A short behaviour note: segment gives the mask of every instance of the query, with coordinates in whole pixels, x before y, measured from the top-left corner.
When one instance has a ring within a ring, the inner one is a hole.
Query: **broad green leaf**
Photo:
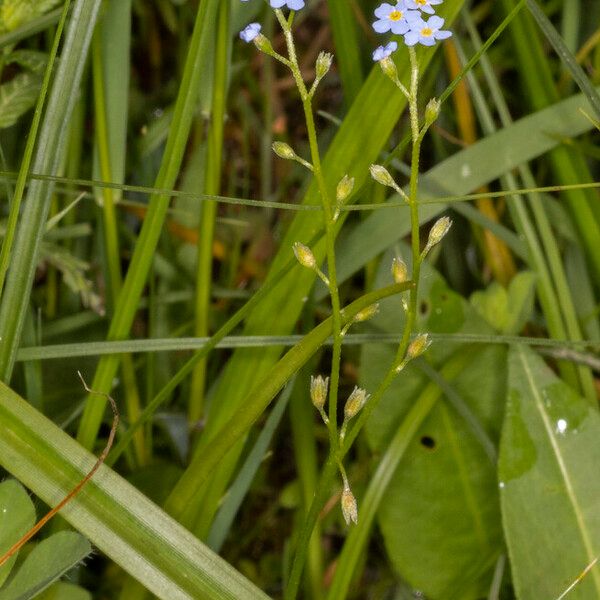
[[[595,408],[576,394],[552,372],[535,352],[523,346],[517,346],[510,349],[508,398],[500,451],[499,470],[501,504],[505,534],[508,546],[514,585],[519,599],[545,598],[556,599],[600,553],[600,480],[597,475],[597,466],[600,462],[600,418]],[[596,565],[568,595],[569,600],[584,600],[600,597],[600,568]]]
[[[481,433],[494,441],[498,438],[505,384],[506,351],[500,346],[486,346],[473,353],[460,373],[448,385],[460,399],[461,405],[454,406],[455,398],[445,397],[438,401],[422,425],[418,428],[381,500],[378,519],[391,562],[403,578],[433,600],[452,598],[477,598],[486,591],[494,562],[501,550],[501,532],[495,467],[477,436]],[[424,265],[420,306],[420,329],[433,333],[491,333],[491,329],[462,297],[449,289],[444,281],[428,265]],[[396,431],[425,389],[429,379],[415,364],[403,371],[384,396],[367,425],[368,440],[375,451],[380,452],[387,448]],[[361,385],[369,391],[375,389],[393,359],[396,348],[379,344],[365,346],[362,353]],[[397,331],[402,324],[402,312],[398,302],[388,302],[380,306],[380,313],[369,323],[386,332]],[[433,343],[426,356],[437,369],[467,350],[464,345]],[[386,257],[379,277],[389,277]],[[465,407],[470,419],[477,424],[477,430],[464,416]]]
[[[28,494],[21,484],[12,479],[0,483],[0,554],[3,554],[25,534],[35,524],[35,508]],[[0,586],[4,583],[10,573],[17,556],[15,553],[0,569]]]
[[[12,79],[6,83],[0,85],[0,128],[6,128],[14,125],[20,116],[21,116],[33,107],[35,103],[41,87],[41,78],[33,73],[25,72],[17,75]]]
[[[86,538],[76,532],[68,531],[61,531],[39,542],[27,557],[6,587],[0,590],[0,600],[27,600],[35,597],[65,573],[84,559],[92,550],[90,543]]]
[[[268,597],[137,490],[106,466],[101,466],[92,479],[76,497],[61,510],[61,515],[103,552],[160,598],[167,600],[195,600],[200,598],[210,600],[256,600]],[[0,465],[9,471],[48,504],[54,505],[73,489],[95,464],[96,458],[4,384],[0,384],[0,421],[3,429],[0,438]]]

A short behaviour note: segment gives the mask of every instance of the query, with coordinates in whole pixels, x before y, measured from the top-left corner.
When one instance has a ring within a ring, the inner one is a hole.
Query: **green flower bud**
[[[428,103],[425,109],[425,119],[428,125],[434,122],[438,118],[441,106],[441,102],[433,97]]]
[[[345,483],[341,498],[341,507],[343,516],[347,525],[351,523],[357,524],[358,519],[358,514],[357,501],[349,487]]]
[[[336,193],[336,199],[338,203],[342,203],[349,197],[353,190],[355,182],[355,179],[348,176],[349,175],[345,175],[339,182],[337,186]]]
[[[362,408],[368,399],[369,397],[365,390],[356,386],[348,398],[345,405],[344,412],[344,417],[345,421],[352,419]]]
[[[253,40],[255,47],[259,50],[271,56],[275,56],[275,53],[271,43],[264,35],[259,33]]]
[[[393,258],[392,265],[392,274],[395,282],[399,284],[407,281],[408,277],[408,270],[406,264],[399,258]]]
[[[370,167],[370,173],[372,178],[379,183],[385,186],[396,188],[396,184],[394,180],[390,174],[384,166],[372,164]]]
[[[320,375],[316,377],[311,376],[310,391],[311,400],[314,406],[320,411],[322,410],[325,404],[328,392],[329,378]]]
[[[312,269],[316,269],[316,260],[311,250],[306,246],[299,242],[295,242],[293,245],[293,250],[296,257],[299,263],[303,266]]]
[[[277,141],[272,144],[272,148],[276,155],[284,159],[290,160],[294,160],[298,157],[294,151],[287,143]]]
[[[430,345],[431,341],[428,334],[418,334],[412,341],[408,347],[407,352],[407,358],[410,360],[416,358],[424,353]]]
[[[379,61],[379,63],[384,74],[395,83],[398,81],[398,75],[397,68],[392,58],[388,56]]]
[[[428,241],[428,245],[432,246],[440,242],[450,229],[452,224],[451,218],[447,217],[443,217],[436,221],[436,222],[430,231]]]
[[[354,318],[354,322],[361,322],[366,321],[370,319],[376,315],[379,311],[379,305],[376,303],[365,308],[359,311]]]
[[[317,80],[321,80],[329,71],[331,67],[333,59],[333,55],[329,53],[325,52],[321,52],[318,57],[316,63],[315,71]]]

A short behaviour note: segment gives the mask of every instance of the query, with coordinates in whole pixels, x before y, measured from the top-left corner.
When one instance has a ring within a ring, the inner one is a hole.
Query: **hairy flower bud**
[[[438,219],[431,229],[428,238],[427,247],[430,248],[439,243],[448,232],[451,227],[452,223],[451,219],[448,217],[443,217]]]
[[[375,316],[379,311],[379,304],[375,303],[361,310],[356,314],[354,318],[354,322],[363,322],[368,320]]]
[[[412,341],[408,347],[406,355],[407,355],[407,358],[411,360],[423,354],[427,349],[431,343],[431,341],[428,334],[418,334]]]
[[[425,109],[425,120],[428,125],[434,122],[438,118],[441,106],[440,101],[433,97],[428,103]]]
[[[312,269],[316,269],[316,260],[310,248],[299,242],[295,242],[293,245],[293,250],[296,257],[299,263],[303,266]]]
[[[394,257],[392,263],[392,274],[395,282],[399,284],[407,281],[408,277],[408,270],[406,264],[399,258]]]
[[[275,56],[275,52],[273,48],[271,43],[267,37],[259,33],[252,41],[257,49],[271,56]]]
[[[272,144],[272,148],[276,155],[284,159],[293,160],[297,158],[297,156],[293,149],[286,143],[277,141]]]
[[[329,71],[331,67],[333,59],[333,54],[325,52],[321,52],[318,57],[316,63],[315,72],[317,80],[321,80]]]
[[[365,390],[356,386],[348,398],[345,405],[344,412],[344,417],[345,421],[352,419],[362,408],[369,397]]]
[[[325,404],[328,392],[329,378],[318,375],[317,377],[311,376],[310,389],[310,394],[312,403],[319,411],[322,410]]]
[[[382,70],[385,75],[394,82],[398,81],[398,75],[397,68],[393,60],[390,56],[388,56],[379,61]]]
[[[346,174],[339,182],[337,186],[336,193],[336,199],[338,203],[344,202],[349,196],[352,192],[355,184],[355,179],[350,177]]]
[[[396,183],[386,168],[380,165],[371,164],[370,169],[370,173],[372,178],[379,183],[385,186],[392,187],[396,187]]]
[[[358,514],[357,501],[349,487],[345,483],[341,498],[341,507],[344,519],[348,526],[351,522],[356,524],[358,520]]]

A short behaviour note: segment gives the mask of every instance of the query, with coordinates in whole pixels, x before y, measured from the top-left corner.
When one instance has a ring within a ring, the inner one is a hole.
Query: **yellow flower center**
[[[422,6],[427,5],[427,0],[415,0],[416,2],[416,4],[422,5],[424,5]]]
[[[402,19],[403,15],[402,11],[398,10],[393,10],[389,15],[389,19],[393,21],[398,21]]]
[[[426,27],[421,30],[421,35],[425,37],[428,37],[432,35],[433,33],[432,29],[428,27]]]

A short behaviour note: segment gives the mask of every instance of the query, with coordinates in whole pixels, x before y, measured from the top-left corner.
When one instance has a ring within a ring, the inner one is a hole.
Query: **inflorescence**
[[[441,4],[443,0],[397,0],[395,6],[384,1],[374,12],[376,20],[373,24],[373,29],[378,33],[390,33],[402,36],[406,46],[411,47],[417,44],[432,46],[439,40],[445,39],[451,36],[451,32],[443,29],[444,19],[436,15],[433,6]],[[393,41],[378,47],[373,53],[373,61],[380,61],[389,57],[398,47],[397,42]],[[427,21],[424,15],[428,16]]]

